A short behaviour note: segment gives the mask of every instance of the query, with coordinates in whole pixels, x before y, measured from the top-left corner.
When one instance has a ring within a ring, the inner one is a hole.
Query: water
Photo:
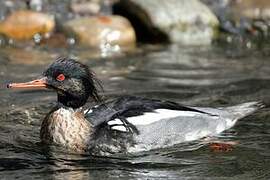
[[[112,97],[125,94],[138,95],[147,97],[171,100],[190,105],[215,107],[220,106],[227,106],[249,101],[264,100],[267,104],[270,99],[270,72],[269,49],[267,45],[250,49],[234,46],[215,45],[211,47],[182,47],[174,45],[169,47],[144,47],[139,49],[133,54],[122,57],[113,57],[109,59],[101,59],[88,50],[70,49],[69,50],[44,48],[33,49],[29,48],[1,48],[0,53],[0,80],[1,84],[0,115],[0,173],[2,179],[120,179],[201,179],[205,178],[218,179],[270,179],[270,154],[269,150],[270,144],[270,117],[269,108],[265,108],[252,115],[241,120],[231,129],[214,138],[220,141],[231,141],[236,143],[230,152],[213,152],[209,147],[200,141],[180,144],[173,147],[130,155],[116,155],[112,157],[93,157],[85,155],[71,154],[60,148],[49,149],[39,144],[39,129],[42,119],[54,104],[55,94],[50,91],[12,91],[4,88],[4,84],[13,81],[21,82],[33,79],[38,76],[51,60],[60,55],[68,55],[79,58],[93,69],[103,82],[104,88],[103,97]]]

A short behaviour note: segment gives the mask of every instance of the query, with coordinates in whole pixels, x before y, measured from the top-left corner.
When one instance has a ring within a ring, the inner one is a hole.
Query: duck
[[[49,146],[61,146],[69,151],[81,153],[89,153],[93,155],[111,155],[117,153],[131,153],[169,147],[174,145],[214,136],[234,126],[236,122],[263,107],[262,103],[258,101],[244,103],[232,106],[215,108],[209,107],[200,107],[186,106],[175,102],[128,95],[121,96],[107,100],[103,100],[99,94],[98,86],[101,86],[93,71],[87,66],[76,60],[66,57],[60,57],[53,61],[38,79],[23,83],[9,83],[6,88],[17,89],[53,89],[57,94],[57,103],[41,122],[40,135],[41,142]],[[95,106],[90,107],[86,105],[89,101],[94,102]]]

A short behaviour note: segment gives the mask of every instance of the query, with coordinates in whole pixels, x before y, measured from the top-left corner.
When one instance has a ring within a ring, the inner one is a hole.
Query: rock
[[[112,13],[112,4],[113,4],[119,0],[116,0],[79,0],[73,0],[72,2],[71,0],[70,9],[71,9],[73,13],[81,15],[98,15],[96,14],[103,15],[111,15]]]
[[[42,12],[45,12],[49,14],[53,14],[56,22],[56,26],[60,26],[55,28],[61,28],[61,26],[65,21],[69,20],[75,16],[73,15],[75,14],[71,13],[70,6],[70,1],[72,0],[42,0]]]
[[[268,0],[248,0],[242,1],[244,0],[233,1],[231,0],[229,6],[231,9],[232,13],[231,18],[237,28],[241,30],[241,34],[245,34],[252,35],[252,37],[259,37],[263,39],[264,40],[268,40],[270,35],[269,33],[270,25],[269,27],[270,11],[270,1]]]
[[[270,18],[270,1],[266,0],[236,0],[238,1],[232,0],[214,0],[216,1],[210,0],[200,0],[204,3],[218,15],[221,13],[227,16],[234,18],[235,21],[240,21],[238,20],[243,18],[254,19],[264,19],[266,20]]]
[[[98,14],[100,10],[100,6],[99,3],[95,2],[86,2],[80,3],[75,2],[71,3],[70,7],[72,11],[73,12],[77,14],[81,14],[83,15],[88,14],[92,15],[93,14]]]
[[[42,40],[38,43],[40,46],[44,46],[55,49],[56,48],[67,48],[69,46],[68,39],[66,39],[65,35],[61,33],[56,33],[52,34],[49,38],[45,38],[41,39]]]
[[[11,12],[18,11],[16,10],[22,9],[26,9],[27,7],[26,3],[24,2],[26,1],[17,1],[5,0],[1,0],[0,3],[0,19],[2,20]]]
[[[0,23],[0,33],[1,33],[13,39],[19,40],[32,39],[34,35],[39,34],[43,35],[52,31],[53,31],[55,24],[54,19],[53,17],[46,14],[41,13],[32,11],[18,11],[13,13]]]
[[[218,19],[220,24],[220,29],[223,31],[228,32],[232,34],[241,35],[243,32],[241,27],[237,27],[235,21],[234,23],[232,9],[230,6],[231,2],[231,0],[214,0],[216,1],[210,0],[201,0],[201,2],[203,2],[205,4],[214,12]]]
[[[240,0],[236,1],[231,1],[230,5],[232,8],[234,12],[236,18],[243,17],[245,17],[251,19],[263,19],[265,20],[270,18],[270,1],[268,0]]]
[[[120,16],[95,16],[91,17],[85,17],[79,18],[66,22],[63,26],[65,32],[69,35],[75,35],[76,39],[82,44],[88,46],[102,48],[105,46],[112,46],[116,45],[123,46],[134,46],[136,39],[135,33],[133,28],[127,19]]]
[[[226,32],[237,35],[254,35],[258,36],[259,35],[268,36],[269,29],[270,9],[270,1],[266,0],[236,0],[238,1],[232,0],[215,0],[217,1],[209,0],[200,0],[204,3],[215,13],[219,20],[221,29]]]
[[[230,6],[229,6],[231,2],[230,1],[232,0],[218,0],[212,1],[214,0],[199,0],[203,3],[208,6],[211,10],[211,11],[215,13],[215,14],[218,18],[221,17],[221,18],[230,14],[231,14],[231,10]]]
[[[28,0],[28,5],[31,10],[40,11],[42,10],[43,3],[42,0]]]
[[[128,18],[134,26],[139,38],[143,40],[146,36],[147,37],[153,36],[149,40],[157,39],[164,40],[164,41],[168,40],[172,42],[179,42],[183,44],[193,44],[197,45],[204,44],[210,44],[212,39],[215,37],[219,23],[215,15],[203,4],[197,0],[165,0],[120,0],[118,3],[114,4],[114,12]]]
[[[101,1],[100,2],[101,7],[100,12],[100,14],[105,15],[109,15],[113,13],[112,10],[112,4],[118,1],[116,0],[103,0]]]

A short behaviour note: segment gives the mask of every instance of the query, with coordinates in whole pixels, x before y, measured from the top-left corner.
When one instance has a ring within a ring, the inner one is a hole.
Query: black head
[[[56,90],[58,97],[58,101],[67,107],[78,108],[84,105],[87,101],[90,96],[96,101],[101,101],[97,91],[96,86],[97,81],[94,76],[92,72],[90,71],[88,67],[72,59],[64,58],[58,58],[51,64],[43,74],[43,78],[24,83],[12,83],[7,85],[8,88],[50,88]]]
[[[69,107],[76,108],[83,106],[85,104],[89,97],[92,97],[96,101],[101,101],[97,91],[96,86],[96,80],[94,76],[92,71],[85,65],[84,65],[79,62],[72,59],[64,58],[58,58],[49,66],[47,70],[45,70],[43,74],[47,80],[46,85],[51,88],[57,91],[58,97],[58,101],[64,105]]]

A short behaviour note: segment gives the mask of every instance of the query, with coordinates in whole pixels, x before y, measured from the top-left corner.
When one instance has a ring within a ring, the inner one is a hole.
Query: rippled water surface
[[[0,169],[1,179],[31,179],[120,179],[201,179],[205,178],[220,179],[270,179],[270,113],[267,107],[250,116],[238,121],[235,127],[214,138],[220,141],[231,141],[235,144],[230,152],[213,152],[208,145],[204,145],[200,142],[193,142],[179,145],[169,148],[150,151],[132,155],[118,155],[109,158],[103,157],[92,157],[67,153],[60,149],[49,150],[39,144],[39,130],[42,119],[52,106],[55,100],[55,94],[50,91],[11,91],[4,88],[4,84],[13,81],[25,81],[30,80],[40,75],[42,71],[51,60],[60,55],[68,55],[77,57],[92,68],[103,82],[104,88],[104,96],[109,97],[127,94],[138,95],[153,98],[158,98],[176,101],[189,105],[217,107],[222,106],[227,106],[249,101],[263,100],[267,105],[270,99],[270,53],[268,46],[251,50],[223,47],[217,45],[212,47],[195,47],[191,48],[174,46],[157,48],[143,48],[128,56],[105,59],[100,59],[87,50],[69,50],[27,49],[1,48],[0,53],[0,79],[2,86],[0,104]]]

